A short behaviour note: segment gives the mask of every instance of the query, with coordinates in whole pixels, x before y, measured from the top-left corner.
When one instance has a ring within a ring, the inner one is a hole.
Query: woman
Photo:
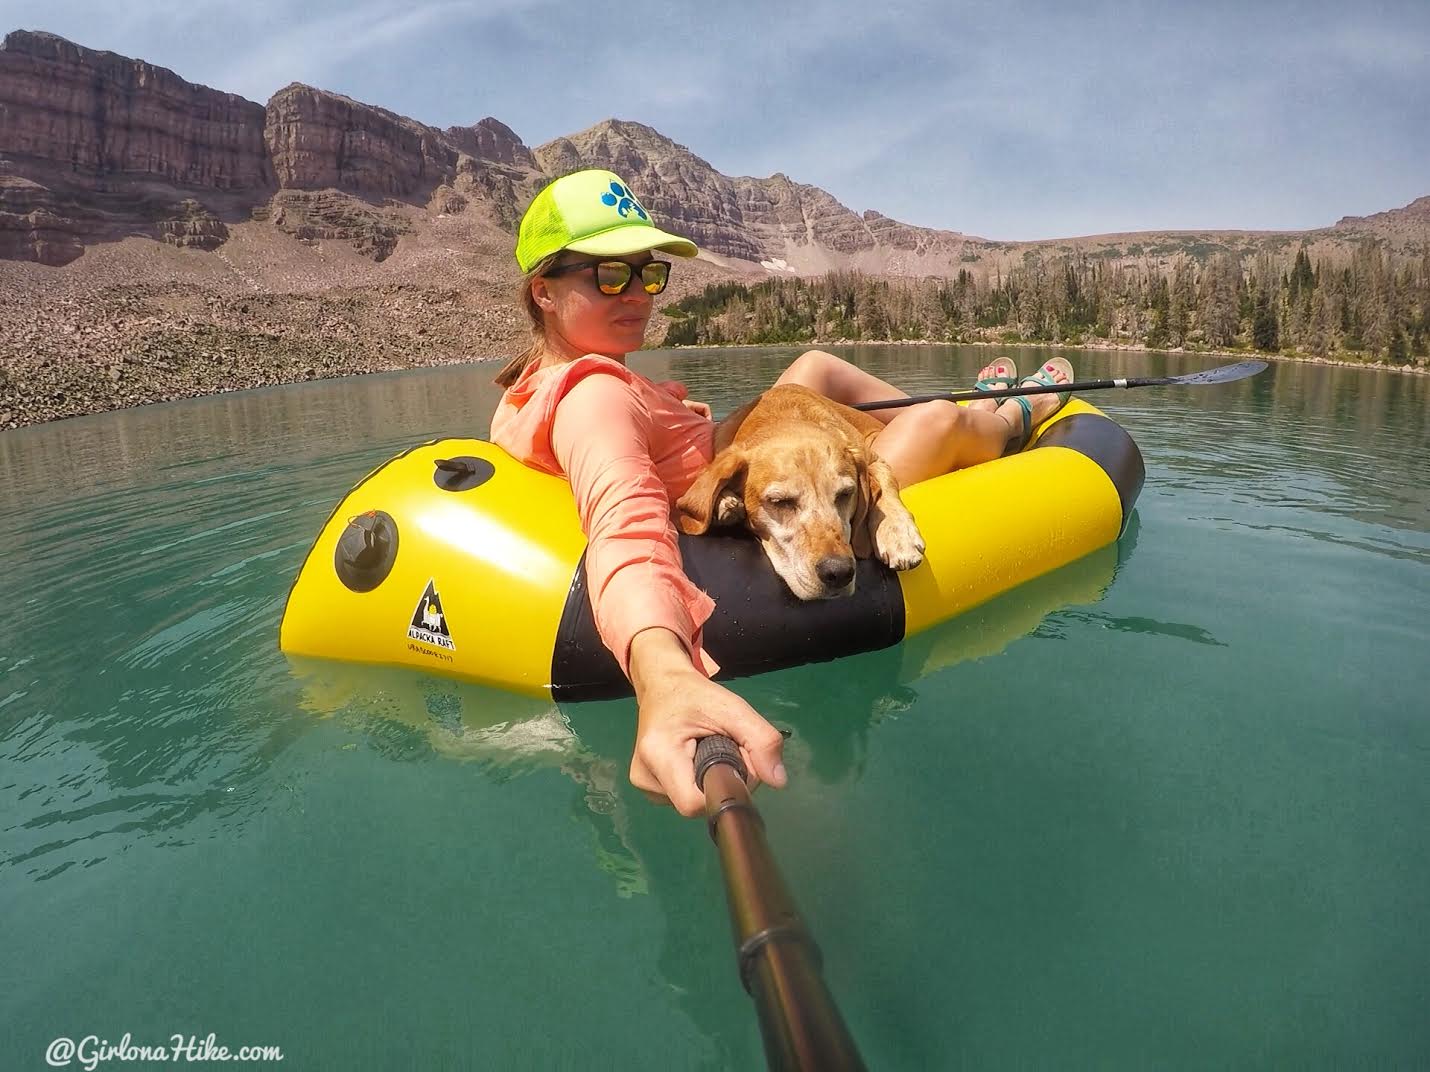
[[[695,244],[657,228],[624,181],[608,171],[587,170],[556,179],[536,196],[521,220],[516,253],[523,277],[522,301],[532,325],[534,344],[502,369],[495,382],[507,388],[492,420],[491,439],[524,463],[570,480],[587,542],[586,571],[597,629],[633,685],[640,711],[630,781],[656,801],[672,803],[684,816],[698,815],[705,802],[693,779],[694,741],[721,732],[739,744],[753,783],[786,784],[781,734],[738,696],[709,678],[719,667],[701,645],[701,628],[715,604],[683,574],[670,507],[712,457],[714,423],[708,405],[691,400],[678,382],[655,383],[625,368],[626,356],[642,346],[654,295],[664,290],[671,266],[653,252],[694,257]],[[874,412],[888,426],[872,444],[903,485],[996,457],[1059,406],[1062,396],[1044,395],[959,406],[941,402]],[[845,404],[906,397],[901,391],[832,355],[812,350],[793,362],[777,382],[801,384]],[[1011,361],[1000,359],[983,370],[979,386],[992,391],[1016,381]],[[1060,358],[1030,380],[1041,383],[1068,382],[1072,370]]]

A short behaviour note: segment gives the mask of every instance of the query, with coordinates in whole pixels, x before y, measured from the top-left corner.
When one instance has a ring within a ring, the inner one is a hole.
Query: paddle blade
[[[1246,378],[1259,373],[1268,367],[1268,362],[1261,360],[1252,360],[1206,370],[1191,374],[1172,377],[1166,382],[1180,384],[1207,384],[1227,382]]]

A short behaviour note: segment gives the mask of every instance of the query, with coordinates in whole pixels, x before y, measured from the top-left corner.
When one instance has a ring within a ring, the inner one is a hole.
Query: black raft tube
[[[768,1067],[773,1070],[862,1070],[866,1068],[820,973],[819,952],[788,893],[765,838],[762,818],[752,805],[738,748],[730,738],[716,735],[699,740],[694,767],[697,785],[705,792],[708,825],[720,855],[742,983],[753,998],[759,1019]]]

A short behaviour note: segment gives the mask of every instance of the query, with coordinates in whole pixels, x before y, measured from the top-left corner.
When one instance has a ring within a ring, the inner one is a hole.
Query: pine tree
[[[1328,297],[1324,289],[1317,289],[1313,295],[1306,342],[1311,352],[1317,355],[1329,355],[1333,349],[1333,336],[1331,330],[1331,316],[1329,312]]]
[[[1310,292],[1314,289],[1315,279],[1304,243],[1298,251],[1288,285],[1293,300],[1300,301],[1304,299],[1309,304]]]
[[[749,337],[750,304],[742,293],[732,297],[727,303],[723,312],[714,323],[722,340],[733,342],[747,342]]]
[[[1228,254],[1218,254],[1209,264],[1203,280],[1202,307],[1205,311],[1203,319],[1208,342],[1215,346],[1230,346],[1235,340],[1239,324],[1238,292],[1241,270],[1240,265]]]
[[[1387,350],[1387,358],[1390,364],[1409,364],[1409,351],[1404,333],[1397,327],[1391,335]]]
[[[881,295],[879,283],[871,279],[865,279],[861,284],[856,294],[855,302],[856,338],[862,340],[881,340],[887,338],[888,326]]]
[[[1161,277],[1153,284],[1150,321],[1145,338],[1145,346],[1154,349],[1166,348],[1169,338],[1170,304],[1170,293],[1167,278]]]
[[[1279,336],[1275,305],[1267,287],[1259,287],[1255,301],[1255,310],[1253,324],[1253,344],[1257,349],[1268,352],[1275,351],[1279,344]]]
[[[917,325],[916,337],[934,340],[943,340],[947,333],[947,320],[941,290],[937,280],[925,279],[919,282],[915,296],[914,306]]]
[[[1192,264],[1188,258],[1182,257],[1175,266],[1169,301],[1168,323],[1167,332],[1169,345],[1179,347],[1186,345],[1190,329],[1190,318],[1196,304],[1196,298]]]

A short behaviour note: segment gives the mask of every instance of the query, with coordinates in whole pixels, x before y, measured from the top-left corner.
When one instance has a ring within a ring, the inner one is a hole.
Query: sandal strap
[[[1018,450],[1026,444],[1032,433],[1032,405],[1025,396],[1013,396],[1010,400],[1018,404],[1022,412],[1022,431],[1018,441]]]
[[[1010,400],[1018,403],[1022,412],[1023,432],[1018,442],[1017,449],[1021,450],[1031,438],[1033,432],[1032,405],[1027,396],[1013,396]],[[1040,368],[1038,372],[1021,378],[1016,386],[1030,385],[1057,386],[1057,382],[1047,370]],[[1055,409],[1044,418],[1044,422],[1060,409],[1071,396],[1071,392],[1056,392],[1053,396],[1057,402]]]
[[[1001,365],[1009,369],[1008,373],[1000,375],[995,375],[980,379],[974,383],[974,389],[983,392],[990,392],[992,385],[1008,387],[1016,386],[1018,379],[1017,368],[1015,362],[1011,358],[1003,357],[992,361],[987,368]]]
[[[1018,386],[1026,384],[1035,384],[1043,386],[1060,386],[1051,374],[1045,369],[1040,368],[1038,372],[1025,376],[1019,381]],[[1069,392],[1056,392],[1055,396],[1059,401],[1060,406],[1069,396]]]
[[[999,385],[1007,387],[1014,387],[1017,383],[1017,376],[996,376],[983,380],[976,381],[972,387],[976,390],[986,392],[990,392],[993,385]]]

